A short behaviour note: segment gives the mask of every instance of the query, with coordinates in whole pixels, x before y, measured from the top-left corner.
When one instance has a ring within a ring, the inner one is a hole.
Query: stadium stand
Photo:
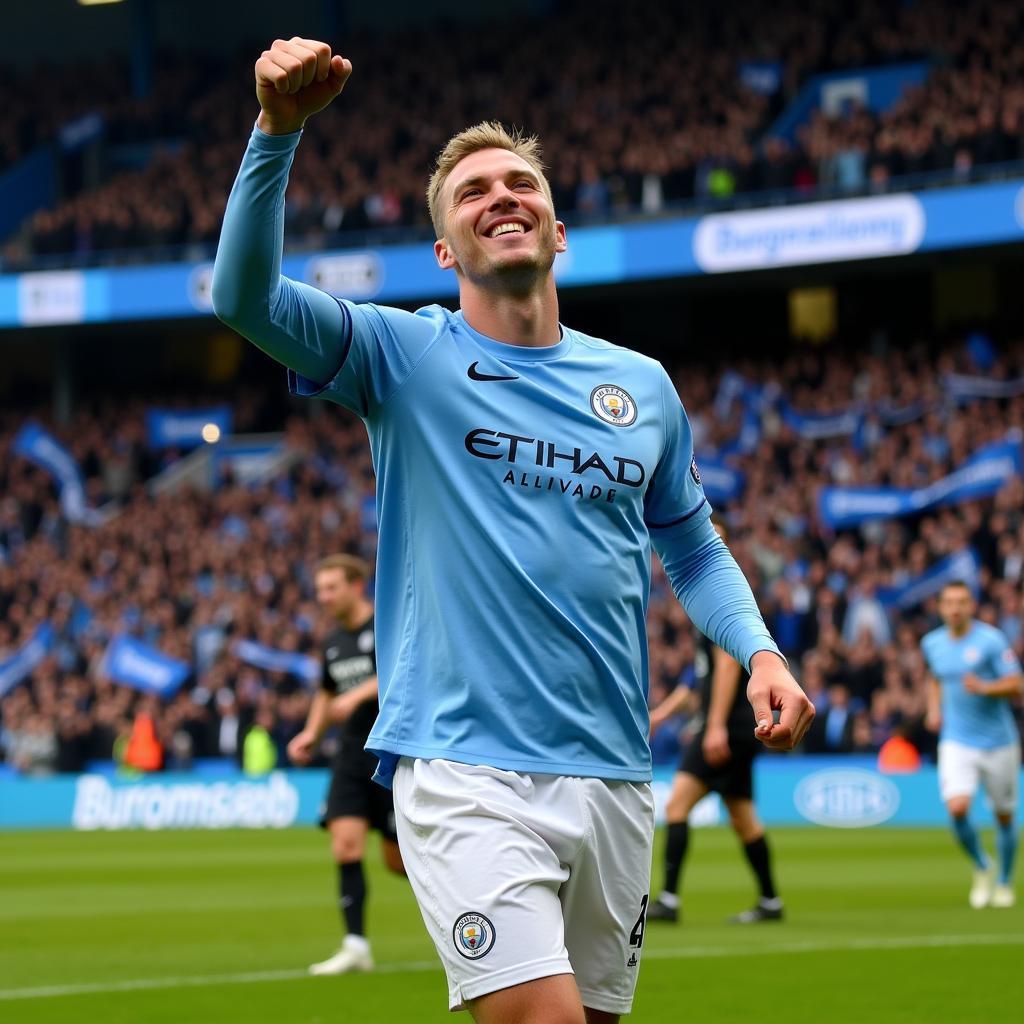
[[[755,193],[774,192],[773,200],[883,190],[913,174],[968,181],[988,167],[1024,160],[1023,9],[999,0],[905,4],[863,3],[854,11],[837,0],[820,0],[810,24],[803,5],[790,0],[766,9],[748,0],[731,5],[647,3],[640,14],[610,3],[564,3],[553,17],[493,23],[486,34],[469,25],[443,25],[408,35],[353,35],[344,42],[358,69],[351,86],[359,102],[340,104],[310,124],[288,200],[289,245],[332,244],[402,228],[424,230],[423,172],[452,128],[492,117],[527,126],[544,140],[559,212],[575,220],[658,213],[685,203],[728,207]],[[133,98],[127,63],[4,73],[15,107],[0,129],[0,169],[55,138],[78,118],[99,112],[104,123],[89,170],[77,151],[64,162],[64,201],[37,212],[3,248],[4,262],[14,268],[60,260],[164,259],[170,246],[208,249],[216,240],[226,197],[255,105],[245,83],[252,53],[216,65],[197,56],[162,56],[150,96]],[[815,72],[886,65],[912,59],[928,61],[930,75],[885,111],[875,112],[853,103],[830,115],[817,111],[790,141],[773,131],[774,120]],[[360,92],[359,67],[374,68],[372,91]],[[743,77],[747,66],[769,68],[767,80]],[[445,54],[445,75],[434,73],[438,53]],[[596,55],[616,53],[609,67]]]
[[[111,503],[120,511],[98,527],[68,523],[50,475],[13,452],[13,438],[26,416],[7,413],[0,433],[0,666],[46,622],[57,634],[51,654],[0,701],[0,756],[25,774],[80,770],[90,760],[122,755],[138,715],[151,716],[167,767],[185,767],[198,757],[239,757],[245,733],[258,714],[273,717],[272,737],[280,749],[302,727],[309,698],[299,671],[261,669],[241,659],[235,642],[246,639],[289,656],[314,653],[319,629],[309,569],[322,552],[343,549],[373,558],[372,469],[361,423],[340,409],[318,416],[312,402],[296,407],[285,426],[285,442],[299,456],[286,473],[253,487],[225,478],[215,490],[153,494],[146,483],[174,462],[178,452],[153,452],[145,446],[144,406],[110,403],[90,407],[64,428],[37,417],[78,460],[92,507]],[[811,751],[876,751],[892,735],[906,736],[927,754],[935,741],[923,731],[924,669],[916,641],[935,622],[932,598],[891,605],[891,595],[959,551],[976,552],[981,618],[999,626],[1023,654],[1021,586],[1024,581],[1024,486],[1018,476],[991,497],[843,529],[832,529],[818,507],[822,487],[851,485],[919,489],[941,482],[984,446],[1024,435],[1024,341],[997,347],[978,337],[937,348],[920,345],[877,354],[807,349],[775,364],[751,359],[728,369],[695,362],[671,367],[692,419],[699,461],[721,462],[745,476],[743,491],[716,503],[731,524],[736,557],[751,581],[769,624],[819,710],[819,723],[805,745]],[[693,650],[687,620],[660,573],[655,576],[649,625],[653,702],[693,674]],[[106,676],[103,658],[111,637],[129,635],[188,665],[185,685],[167,701],[118,685]],[[756,436],[743,438],[743,415],[727,411],[739,380],[748,395],[761,395]],[[259,395],[242,395],[235,410],[238,429],[260,428]],[[857,429],[807,430],[853,408],[862,413]]]

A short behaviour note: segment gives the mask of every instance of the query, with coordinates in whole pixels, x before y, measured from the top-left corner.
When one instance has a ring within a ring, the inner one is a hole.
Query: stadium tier
[[[355,101],[309,122],[286,212],[289,244],[307,249],[401,237],[402,227],[424,238],[423,172],[446,137],[447,126],[497,117],[535,132],[543,139],[559,213],[581,223],[668,212],[682,205],[711,209],[890,191],[1018,173],[1024,157],[1024,99],[1020,90],[1022,5],[998,1],[858,5],[856,12],[837,0],[815,4],[814,30],[808,31],[802,4],[788,1],[769,10],[748,0],[719,6],[705,1],[684,6],[650,1],[639,11],[606,2],[558,4],[554,13],[493,20],[482,34],[473,23],[420,27],[413,33],[358,31],[346,39],[357,69],[349,89]],[[8,269],[161,258],[210,250],[218,235],[224,204],[254,111],[246,80],[252,54],[233,45],[230,58],[161,53],[152,67],[120,60],[8,71],[6,85],[15,102],[0,132],[3,259]],[[446,77],[433,74],[438,52],[446,52]],[[616,53],[606,67],[598,54]]]

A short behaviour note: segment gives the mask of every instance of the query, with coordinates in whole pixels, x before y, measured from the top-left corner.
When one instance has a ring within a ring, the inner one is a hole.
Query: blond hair
[[[366,561],[356,556],[342,553],[327,556],[317,563],[314,574],[334,570],[341,570],[349,583],[358,580],[366,581],[370,578],[370,567]]]
[[[437,238],[442,238],[445,233],[445,211],[439,207],[440,194],[445,183],[454,168],[461,160],[475,152],[486,149],[500,149],[508,151],[522,158],[538,175],[544,193],[553,208],[553,200],[550,187],[544,172],[539,139],[535,136],[527,135],[517,128],[508,129],[498,121],[486,121],[473,126],[452,137],[438,155],[435,168],[430,178],[426,192],[428,209]]]

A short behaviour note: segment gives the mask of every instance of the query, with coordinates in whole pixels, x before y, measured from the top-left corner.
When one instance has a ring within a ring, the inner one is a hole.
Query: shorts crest
[[[490,920],[483,915],[475,913],[465,913],[458,918],[453,927],[453,941],[457,952],[466,959],[477,960],[486,955],[494,945],[495,937],[495,929]]]

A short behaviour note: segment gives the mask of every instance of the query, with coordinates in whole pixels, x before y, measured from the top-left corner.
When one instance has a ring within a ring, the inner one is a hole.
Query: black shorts
[[[703,751],[703,734],[699,734],[692,739],[681,760],[679,770],[695,776],[711,790],[725,797],[753,799],[752,765],[758,749],[749,739],[740,740],[730,736],[731,757],[725,764],[712,766],[706,761]]]
[[[340,759],[334,766],[326,800],[321,812],[320,825],[325,829],[330,821],[343,817],[356,817],[364,819],[385,838],[397,842],[392,792],[371,780],[376,766],[376,757],[355,759]]]

